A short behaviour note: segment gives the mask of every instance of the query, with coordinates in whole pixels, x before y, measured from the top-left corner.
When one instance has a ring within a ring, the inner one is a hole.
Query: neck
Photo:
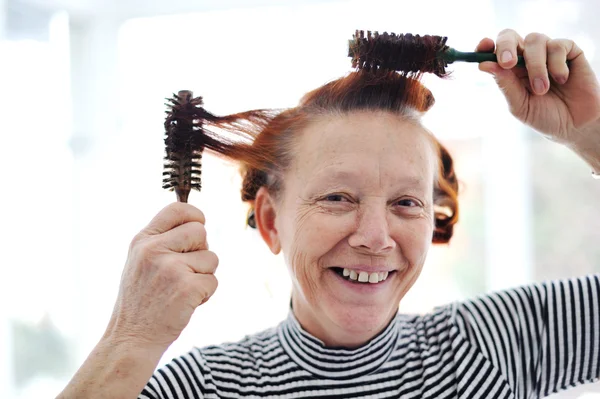
[[[386,328],[397,312],[397,308],[392,311],[381,325],[374,328],[366,323],[358,323],[362,327],[358,329],[349,328],[336,324],[331,318],[321,311],[310,306],[298,295],[292,294],[292,307],[294,315],[304,330],[316,338],[323,342],[326,347],[354,349],[365,345]]]

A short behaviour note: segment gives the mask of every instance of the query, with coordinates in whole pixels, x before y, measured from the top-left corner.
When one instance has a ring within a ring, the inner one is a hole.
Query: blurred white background
[[[162,173],[164,98],[183,88],[203,96],[207,109],[220,115],[249,109],[294,106],[303,93],[350,71],[346,45],[355,29],[446,35],[452,48],[469,51],[485,36],[494,38],[502,28],[511,27],[524,34],[535,31],[576,40],[599,73],[599,0],[429,0],[426,7],[417,1],[381,0],[360,1],[192,0],[149,1],[135,0],[0,0],[0,242],[0,398],[26,399],[53,397],[62,389],[101,336],[111,313],[130,240],[160,209],[175,199],[175,194],[161,190]],[[422,277],[400,307],[404,312],[425,312],[435,306],[488,291],[533,282],[600,271],[600,214],[598,206],[600,183],[591,179],[589,167],[567,150],[541,138],[512,119],[491,77],[478,71],[476,64],[456,64],[452,80],[425,79],[438,101],[425,122],[455,155],[458,176],[463,182],[461,221],[451,246],[433,248]],[[240,180],[235,167],[206,156],[203,171],[203,193],[191,193],[190,202],[205,211],[211,248],[220,256],[219,289],[210,302],[198,309],[187,329],[163,357],[161,365],[190,348],[233,340],[277,324],[287,313],[291,285],[281,258],[272,256],[255,231],[244,227],[246,209],[239,199]],[[600,386],[594,384],[556,395],[561,398],[600,398]]]

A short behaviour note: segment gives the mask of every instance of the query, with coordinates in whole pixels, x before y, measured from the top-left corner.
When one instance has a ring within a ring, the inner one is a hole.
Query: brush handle
[[[489,61],[498,62],[496,54],[492,53],[476,52],[461,52],[454,49],[450,48],[443,55],[444,59],[450,63],[457,61],[470,62],[474,62],[479,63]],[[516,65],[520,67],[525,67],[525,60],[523,56],[518,56],[518,61]]]

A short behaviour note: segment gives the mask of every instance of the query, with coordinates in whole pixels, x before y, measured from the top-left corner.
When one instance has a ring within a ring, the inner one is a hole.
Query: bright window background
[[[303,93],[350,71],[345,44],[355,28],[448,35],[451,46],[470,51],[481,37],[494,35],[505,27],[575,38],[599,71],[594,45],[600,35],[590,16],[600,12],[600,5],[593,1],[490,1],[430,2],[430,9],[443,9],[444,13],[422,13],[416,4],[391,1],[288,2],[283,5],[240,6],[178,15],[128,18],[106,11],[83,18],[75,12],[40,11],[32,5],[14,9],[19,1],[3,3],[8,11],[0,51],[0,119],[3,125],[0,166],[4,184],[0,193],[0,242],[2,253],[0,288],[0,397],[24,399],[53,396],[60,391],[100,337],[111,314],[130,239],[163,207],[174,200],[174,194],[161,189],[164,99],[177,90],[190,89],[204,97],[207,110],[220,114],[265,107],[274,108],[294,106]],[[462,182],[461,219],[450,247],[433,247],[421,278],[400,306],[404,312],[425,312],[435,306],[483,292],[551,278],[566,277],[600,271],[599,229],[600,217],[596,206],[600,185],[590,179],[588,166],[568,151],[541,138],[512,120],[492,79],[472,65],[457,64],[451,80],[425,79],[436,97],[436,105],[426,118],[426,124],[448,147],[455,158],[457,173]],[[244,227],[246,209],[239,199],[240,180],[235,167],[207,155],[203,170],[203,193],[191,193],[190,202],[205,211],[211,248],[220,256],[219,288],[212,300],[197,310],[187,329],[165,354],[161,364],[193,347],[233,340],[277,324],[288,312],[290,281],[281,258],[273,256],[255,232]],[[556,396],[563,398],[600,398],[600,386],[591,385]]]

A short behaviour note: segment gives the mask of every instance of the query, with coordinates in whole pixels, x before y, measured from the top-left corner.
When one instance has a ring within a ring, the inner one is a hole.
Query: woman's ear
[[[276,214],[275,200],[264,186],[257,191],[254,207],[256,226],[264,240],[274,254],[278,254],[281,250],[279,235],[275,226]]]

